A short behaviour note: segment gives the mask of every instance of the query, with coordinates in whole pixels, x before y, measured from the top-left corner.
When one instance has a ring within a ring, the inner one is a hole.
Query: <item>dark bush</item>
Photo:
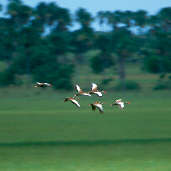
[[[0,86],[4,87],[2,86],[7,86],[18,83],[16,81],[16,80],[14,72],[10,69],[5,70],[4,72],[0,72]]]
[[[144,62],[144,66],[146,70],[153,73],[157,73],[161,72],[161,66],[160,57],[158,56],[149,56],[147,57],[146,57]]]
[[[171,88],[171,80],[159,80],[155,87],[152,89],[157,90],[170,90]]]
[[[105,86],[111,83],[113,80],[112,78],[106,78],[102,80],[101,83],[102,86]]]
[[[114,61],[112,56],[109,54],[108,54],[101,53],[97,55],[90,60],[90,65],[94,73],[98,74],[103,72],[104,70],[109,68],[114,65]]]
[[[58,65],[57,63],[52,63],[54,64],[45,64],[38,67],[34,70],[33,75],[33,80],[36,81],[44,82],[48,82],[54,85],[52,86],[57,89],[71,89],[72,87],[72,77],[74,70],[74,66],[70,64],[62,64]]]
[[[120,82],[115,86],[115,89],[118,90],[124,90],[122,89],[129,90],[139,90],[140,89],[140,85],[136,82],[132,80],[126,80],[124,83]]]

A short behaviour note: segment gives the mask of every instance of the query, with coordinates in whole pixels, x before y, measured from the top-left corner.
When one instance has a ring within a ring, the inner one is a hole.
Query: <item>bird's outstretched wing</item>
[[[118,104],[122,110],[124,107],[124,102],[119,102]]]
[[[98,91],[93,93],[97,95],[100,97],[102,97],[102,93]]]
[[[92,96],[88,93],[84,92],[84,93],[81,94],[87,96]]]
[[[70,101],[78,107],[80,107],[80,104],[78,103],[79,102],[74,99],[70,99],[72,100]]]
[[[99,110],[100,113],[103,113],[104,111],[102,104],[95,104],[95,105]]]
[[[78,93],[82,91],[82,90],[79,85],[75,84],[77,85],[75,87]]]
[[[97,91],[97,85],[94,83],[92,83],[92,87],[91,90],[93,91]]]
[[[37,82],[35,83],[38,85],[43,85],[43,83]]]

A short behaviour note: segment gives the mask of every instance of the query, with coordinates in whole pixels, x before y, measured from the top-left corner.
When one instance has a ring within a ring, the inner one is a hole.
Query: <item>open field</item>
[[[118,74],[116,68],[115,70],[112,68],[107,69],[103,74],[94,74],[89,66],[77,66],[76,73],[74,77],[74,83],[78,83],[78,79],[80,84],[83,88],[85,87],[89,87],[91,82],[93,81],[97,83],[101,83],[102,80],[106,78],[113,78],[113,81],[108,85],[106,85],[108,89],[109,89],[113,90],[113,86],[114,88],[118,82]],[[141,67],[142,67],[141,64],[137,63],[133,64],[127,63],[126,68],[126,79],[136,81],[141,86],[141,90],[146,91],[152,90],[156,84],[159,78],[160,77],[156,74],[149,73],[142,70]]]
[[[63,98],[72,94],[64,92],[64,94],[50,90],[45,91],[28,89],[0,89],[0,95],[1,97],[0,106],[0,170],[4,171],[9,170],[25,171],[40,170],[52,171],[56,170],[65,171],[82,171],[86,170],[93,171],[97,170],[106,171],[122,170],[133,171],[156,171],[171,170],[171,107],[170,108],[171,97],[169,91],[157,92],[145,92],[109,93],[101,100],[105,102],[105,113],[102,115],[97,112],[92,112],[89,108],[88,104],[99,98],[95,96],[91,98],[85,97],[81,97],[80,102],[82,108],[78,109],[70,103],[64,103]],[[117,108],[113,108],[109,106],[113,97],[124,97],[125,100],[131,101],[131,103],[125,110],[121,111]]]

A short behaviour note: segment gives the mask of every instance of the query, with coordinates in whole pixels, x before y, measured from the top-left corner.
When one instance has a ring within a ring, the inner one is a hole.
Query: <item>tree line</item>
[[[32,81],[49,82],[53,83],[54,87],[58,89],[68,89],[72,87],[72,80],[75,70],[76,65],[82,65],[87,62],[87,58],[85,54],[90,51],[95,51],[95,55],[91,56],[89,63],[94,73],[101,74],[108,68],[117,66],[118,74],[121,86],[125,89],[126,83],[126,77],[125,66],[127,61],[137,61],[141,62],[143,69],[147,71],[159,74],[160,78],[166,77],[171,71],[171,7],[161,8],[158,13],[151,15],[146,10],[130,11],[99,11],[95,17],[85,9],[80,7],[73,15],[67,8],[61,7],[52,2],[50,3],[40,2],[35,8],[25,4],[20,0],[8,0],[7,6],[0,18],[0,60],[7,64],[7,68],[0,73],[0,85],[5,86],[13,84],[18,84],[17,77],[24,75],[30,76]],[[96,21],[101,26],[105,25],[109,27],[110,31],[96,31],[91,25]],[[74,30],[70,29],[74,23],[78,23],[80,27]],[[0,4],[0,10],[3,11],[3,6]]]

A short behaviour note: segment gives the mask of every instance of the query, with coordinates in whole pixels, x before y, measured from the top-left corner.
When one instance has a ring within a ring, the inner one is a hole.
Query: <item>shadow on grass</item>
[[[82,146],[102,145],[122,144],[142,144],[155,143],[170,142],[171,144],[171,138],[158,138],[154,139],[156,138],[152,139],[130,139],[112,140],[90,140],[66,141],[47,141],[42,142],[40,141],[34,142],[14,142],[0,143],[0,147],[3,146],[56,146],[63,145]]]

